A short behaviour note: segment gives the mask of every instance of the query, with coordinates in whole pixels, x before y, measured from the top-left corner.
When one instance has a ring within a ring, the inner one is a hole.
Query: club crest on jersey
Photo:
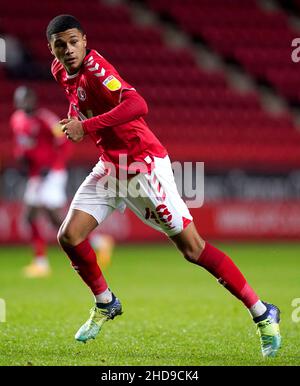
[[[81,87],[78,87],[77,89],[77,93],[78,97],[81,101],[85,101],[86,99],[86,94],[85,90]]]
[[[103,85],[109,89],[111,91],[116,91],[120,89],[121,87],[121,82],[116,78],[112,75],[110,75],[103,81]]]

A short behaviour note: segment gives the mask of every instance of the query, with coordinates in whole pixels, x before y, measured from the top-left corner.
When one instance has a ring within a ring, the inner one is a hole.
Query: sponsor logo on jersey
[[[110,75],[103,81],[103,85],[111,91],[116,91],[120,89],[121,87],[121,82],[116,78],[112,75]]]
[[[78,97],[81,101],[85,101],[86,99],[86,94],[85,90],[81,87],[78,87],[77,89],[77,93]]]

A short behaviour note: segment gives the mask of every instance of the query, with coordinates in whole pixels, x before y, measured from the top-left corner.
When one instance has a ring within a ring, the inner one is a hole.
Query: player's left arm
[[[120,103],[108,112],[86,120],[82,122],[75,120],[65,119],[60,122],[63,126],[63,131],[66,133],[67,137],[75,142],[79,142],[83,137],[84,135],[98,130],[105,127],[112,127],[121,125],[139,118],[147,114],[148,108],[144,98],[134,90],[126,90],[123,91]]]
[[[139,118],[147,114],[148,108],[146,103],[143,97],[134,90],[125,90],[122,94],[121,101],[118,105],[111,110],[105,113],[92,118],[86,120],[82,123],[85,134],[95,131],[105,127],[112,127],[124,124]]]
[[[106,127],[115,127],[135,120],[147,114],[148,112],[148,107],[146,102],[142,96],[129,84],[121,78],[115,69],[107,62],[102,58],[98,63],[94,62],[88,69],[89,85],[95,97],[102,101],[106,101],[109,105],[113,106],[110,110],[102,114],[85,120],[81,122],[77,122],[69,120],[64,120],[60,123],[64,125],[63,130],[67,135],[68,138],[76,142],[80,141],[83,137],[86,134],[100,130]],[[103,73],[105,76],[99,76]]]

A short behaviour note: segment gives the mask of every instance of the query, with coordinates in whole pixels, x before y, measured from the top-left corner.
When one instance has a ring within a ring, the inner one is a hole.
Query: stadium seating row
[[[269,11],[262,9],[256,1],[252,0],[235,1],[219,0],[211,2],[204,0],[183,2],[179,0],[172,1],[172,8],[167,0],[147,0],[147,4],[155,10],[168,15],[184,30],[190,34],[205,41],[211,48],[225,57],[237,61],[251,74],[261,81],[267,81],[281,94],[292,102],[300,103],[300,93],[296,91],[300,89],[300,81],[298,68],[291,59],[291,42],[299,34],[289,26],[287,16],[283,10]]]
[[[300,164],[299,149],[300,139],[289,114],[273,116],[263,109],[256,91],[241,93],[235,90],[228,84],[222,71],[207,72],[196,63],[190,48],[173,49],[167,46],[158,27],[139,27],[132,21],[126,4],[112,6],[93,0],[88,2],[88,17],[85,4],[78,0],[72,2],[53,0],[38,8],[34,0],[30,0],[20,6],[18,14],[23,16],[16,16],[12,6],[7,2],[1,10],[0,20],[5,32],[19,37],[35,59],[48,73],[51,61],[45,38],[45,27],[51,17],[59,13],[72,13],[80,19],[88,34],[89,46],[96,49],[115,65],[123,77],[137,88],[149,103],[150,111],[146,119],[155,132],[167,146],[173,158],[205,161],[214,167],[221,168],[230,165],[236,167],[264,167],[278,165],[279,160],[282,168],[289,168]],[[198,34],[222,54],[235,55],[236,60],[245,61],[248,70],[252,73],[268,77],[283,93],[286,88],[287,80],[276,73],[280,69],[282,45],[275,46],[265,41],[260,45],[252,44],[253,35],[257,41],[272,36],[273,42],[277,36],[272,29],[274,22],[287,39],[286,21],[281,14],[264,18],[254,0],[244,0],[245,12],[234,0],[197,1],[187,0],[183,8],[183,2],[174,0],[171,7],[167,7],[168,0],[147,0],[148,4],[157,11],[171,14],[188,33]],[[9,79],[2,70],[0,74],[4,92],[0,94],[0,127],[2,160],[10,163],[8,118],[12,111],[12,99],[14,88],[22,82]],[[65,117],[67,105],[63,92],[54,81],[36,80],[28,83],[36,89],[42,104],[52,109],[61,117]],[[82,143],[73,162],[88,162],[95,159],[94,154],[87,150],[88,146]],[[268,56],[261,52],[263,45],[274,53],[274,65],[270,70]],[[248,58],[249,54],[242,43],[250,45],[254,57]],[[292,83],[288,93],[295,95],[298,89]],[[220,7],[218,12],[213,11],[212,5]]]

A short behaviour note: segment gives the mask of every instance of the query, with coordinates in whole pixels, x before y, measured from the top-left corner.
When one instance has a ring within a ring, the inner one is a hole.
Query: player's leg
[[[230,292],[244,302],[244,304],[254,312],[263,313],[266,309],[262,302],[258,302],[258,297],[247,283],[244,277],[231,260],[223,253],[205,242],[199,235],[195,227],[188,209],[178,193],[176,188],[172,188],[172,182],[170,179],[165,185],[157,170],[154,181],[158,180],[162,187],[156,189],[160,192],[165,191],[162,198],[150,191],[147,197],[140,198],[127,198],[127,206],[132,210],[149,225],[167,234],[188,261],[201,266],[217,277],[220,283],[223,283]],[[146,196],[147,176],[137,176],[136,179],[139,184],[139,188],[145,187],[143,194]],[[253,316],[259,316],[258,313]]]
[[[61,209],[66,205],[67,199],[66,191],[67,177],[67,172],[64,170],[50,170],[47,174],[42,181],[40,191],[40,201],[42,202],[43,208],[47,215],[54,228],[59,229],[62,223],[63,219],[61,213]]]
[[[179,233],[173,236],[170,236],[170,238],[188,261],[204,268],[218,279],[218,282],[231,292],[236,297],[243,302],[254,318],[261,315],[266,311],[266,308],[253,290],[246,281],[246,280],[240,271],[230,258],[224,253],[203,240],[199,235],[193,222],[191,222],[188,226]]]
[[[81,210],[73,209],[71,208],[66,218],[60,228],[58,234],[58,239],[59,243],[70,259],[72,264],[83,280],[89,287],[95,296],[95,297],[107,290],[108,286],[97,263],[96,255],[90,245],[88,238],[89,235],[99,224],[93,216]],[[103,299],[103,302],[109,301],[112,299]]]
[[[39,225],[37,221],[38,214],[42,211],[39,207],[31,206],[27,207],[26,219],[31,231],[31,241],[33,252],[33,260],[30,265],[26,266],[24,269],[24,275],[29,278],[42,277],[48,276],[51,272],[47,255],[47,246],[46,241],[42,233]]]
[[[279,330],[280,312],[276,306],[262,302],[254,291],[247,282],[245,278],[239,269],[231,259],[223,252],[201,239],[193,223],[191,223],[178,234],[170,238],[188,261],[204,268],[219,280],[218,281],[238,299],[242,301],[249,311],[255,323],[257,323],[258,330],[261,340],[262,356],[275,356],[281,344],[281,339]]]
[[[43,236],[42,235],[39,227],[37,223],[37,219],[39,214],[41,211],[39,207],[30,206],[28,207],[27,208],[26,219],[28,224],[29,224],[31,231],[31,236],[32,244],[34,252],[34,260],[39,260],[46,259],[46,243]]]
[[[144,197],[140,198],[130,197],[126,199],[127,206],[148,225],[167,234],[188,261],[204,268],[218,279],[220,283],[236,297],[242,301],[248,309],[258,326],[261,337],[263,356],[274,356],[280,345],[280,338],[278,325],[279,321],[279,311],[275,306],[263,303],[249,285],[241,272],[229,257],[224,253],[203,240],[199,235],[192,221],[192,217],[187,207],[179,195],[173,176],[170,164],[167,158],[156,160],[155,167],[150,176],[140,174],[132,180],[137,179],[139,189],[143,191]],[[148,188],[150,180],[150,191]]]
[[[60,228],[58,235],[58,239],[60,244],[70,259],[73,266],[91,290],[95,299],[95,305],[88,320],[78,331],[75,336],[76,339],[83,342],[96,337],[102,327],[103,323],[122,313],[121,303],[109,289],[102,272],[98,264],[96,255],[89,242],[88,238],[91,232],[109,216],[115,209],[115,200],[107,197],[107,193],[103,186],[102,192],[100,177],[104,169],[100,161],[95,167],[92,172],[81,185],[74,198],[67,216]]]
[[[78,273],[91,290],[94,295],[96,305],[91,311],[90,318],[81,327],[74,337],[79,341],[85,342],[90,339],[94,339],[99,332],[103,324],[107,321],[122,313],[121,303],[110,290],[98,264],[96,255],[89,242],[88,237],[91,232],[98,226],[97,220],[90,214],[81,210],[71,208],[59,231],[58,236],[59,243],[70,259],[73,267]],[[108,208],[105,216],[111,213],[112,209]]]
[[[58,229],[61,223],[61,218],[56,208],[62,207],[66,201],[65,188],[67,176],[65,171],[50,171],[45,177],[37,176],[29,178],[25,191],[24,200],[28,207],[27,214],[27,220],[31,229],[32,239],[32,243],[34,251],[34,259],[32,263],[25,268],[24,272],[27,277],[41,277],[49,275],[51,272],[49,262],[47,255],[46,241],[37,222],[37,216],[45,210],[54,226]]]

